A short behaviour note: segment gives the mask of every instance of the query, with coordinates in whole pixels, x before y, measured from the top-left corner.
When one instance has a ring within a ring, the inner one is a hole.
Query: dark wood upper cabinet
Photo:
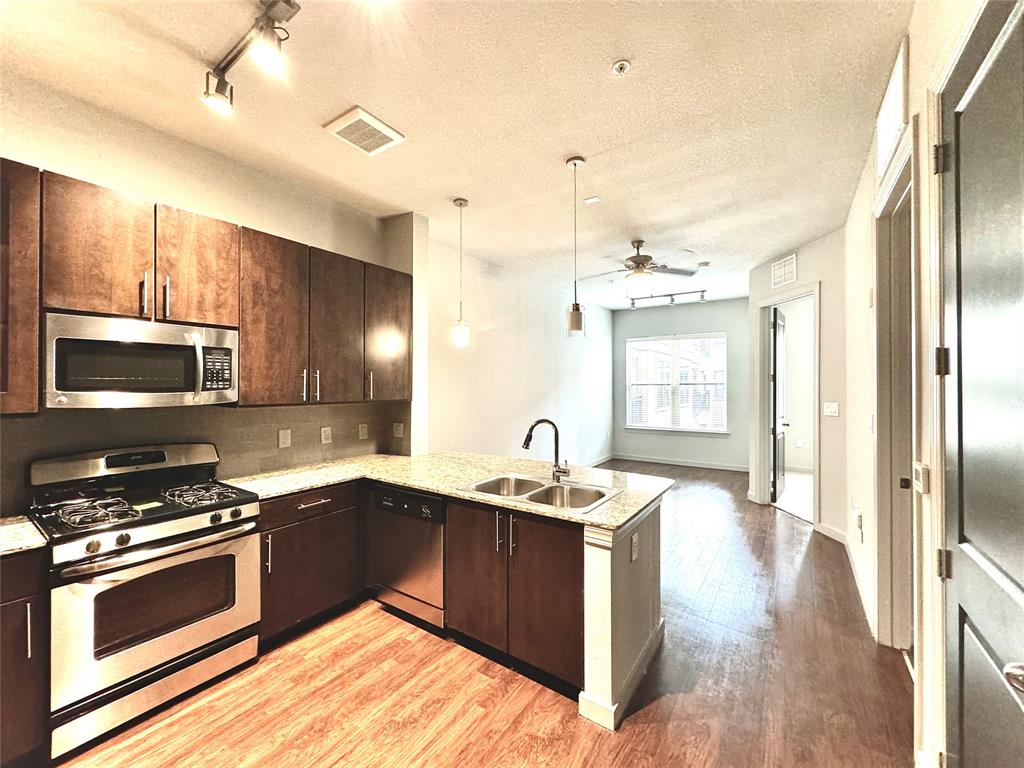
[[[348,508],[274,529],[263,534],[262,612],[260,634],[262,641],[270,638],[358,594],[363,588],[358,512],[356,507]]]
[[[105,188],[45,171],[42,180],[42,294],[44,307],[120,316],[154,318],[155,278],[153,273],[154,229],[154,207],[152,202],[141,201]]]
[[[364,262],[326,251],[310,248],[310,366],[312,378],[311,401],[329,403],[362,401],[364,393]]]
[[[164,205],[156,205],[156,297],[157,319],[204,325],[239,327],[239,226]]]
[[[38,411],[39,267],[40,175],[37,169],[4,159],[0,161],[0,301],[2,305],[2,327],[0,331],[0,410],[4,413],[25,413]]]
[[[510,535],[512,544],[508,570],[508,652],[513,656],[578,687],[583,687],[583,535],[581,526],[510,514]]]
[[[446,621],[449,627],[501,650],[508,650],[507,600],[508,590],[507,549],[507,514],[494,509],[453,503],[449,503],[447,510],[446,535]]]
[[[370,264],[365,265],[365,344],[366,400],[411,400],[412,275]]]
[[[239,353],[240,405],[300,404],[308,400],[310,389],[308,357],[309,343],[309,247],[302,244],[246,228],[241,228]]]

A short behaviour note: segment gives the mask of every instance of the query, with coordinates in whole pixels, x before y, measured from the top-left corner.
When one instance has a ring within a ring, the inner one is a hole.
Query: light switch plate
[[[287,448],[291,447],[291,429],[278,429],[278,448]]]
[[[320,441],[322,445],[324,445],[332,443],[332,430],[331,426],[322,426],[320,429]]]
[[[361,441],[368,438],[368,424],[359,424],[358,429],[358,436]]]
[[[638,559],[639,553],[639,532],[634,532],[631,537],[631,557],[630,561],[634,562]]]
[[[839,415],[839,403],[832,401],[825,401],[823,404],[823,416],[838,417]]]
[[[393,437],[398,438],[404,438],[404,422],[393,422]]]

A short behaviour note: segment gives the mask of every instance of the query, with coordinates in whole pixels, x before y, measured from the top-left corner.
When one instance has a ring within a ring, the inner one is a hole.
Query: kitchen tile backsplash
[[[247,408],[208,406],[177,408],[111,410],[43,410],[36,416],[5,416],[0,421],[0,516],[23,514],[32,496],[27,479],[32,460],[93,450],[173,442],[215,442],[220,455],[219,477],[236,477],[368,453],[410,454],[409,428],[410,406],[409,402],[374,402],[337,405]],[[278,429],[291,429],[291,447],[278,449]],[[321,444],[320,427],[331,426],[332,442]],[[393,437],[395,421],[405,423],[404,438]],[[367,439],[359,439],[359,424],[367,424]]]

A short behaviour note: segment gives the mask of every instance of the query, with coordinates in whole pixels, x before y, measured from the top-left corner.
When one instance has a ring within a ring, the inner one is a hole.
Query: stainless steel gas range
[[[253,493],[216,482],[215,470],[219,457],[213,444],[176,444],[102,451],[34,462],[30,473],[35,496],[31,514],[51,543],[51,758],[57,757],[216,676],[257,656],[260,589],[258,498]]]

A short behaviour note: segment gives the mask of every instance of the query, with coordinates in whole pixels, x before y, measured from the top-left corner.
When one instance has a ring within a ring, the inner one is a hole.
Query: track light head
[[[230,116],[233,111],[233,86],[223,74],[218,74],[210,70],[206,74],[206,87],[202,101],[214,111],[224,116]]]
[[[285,61],[281,49],[282,39],[272,20],[262,16],[256,23],[253,40],[248,50],[249,57],[266,73],[274,77],[282,77],[285,71]]]

